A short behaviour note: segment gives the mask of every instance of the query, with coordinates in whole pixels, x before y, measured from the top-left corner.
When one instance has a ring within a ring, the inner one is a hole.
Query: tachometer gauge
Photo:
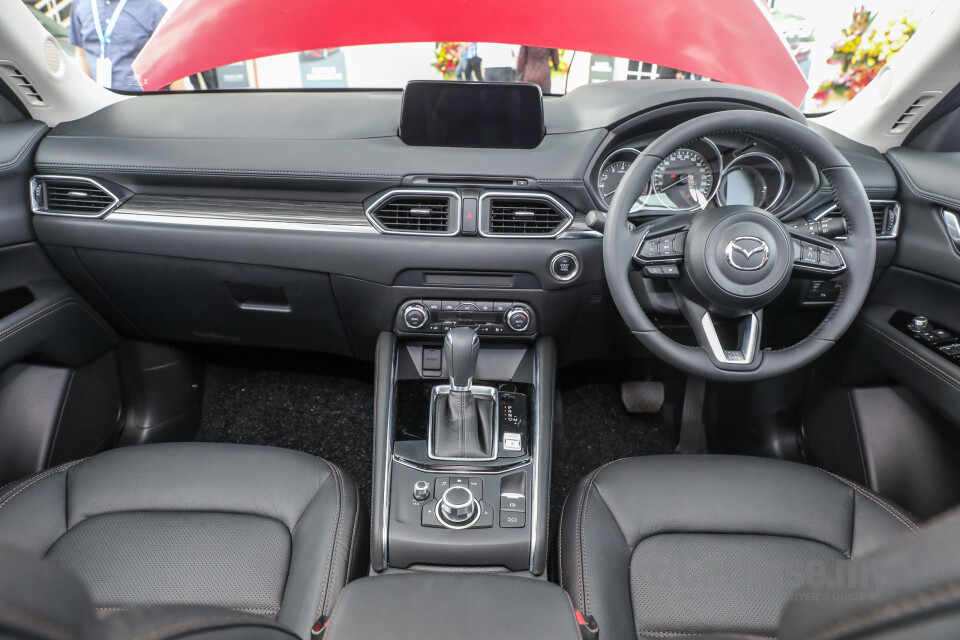
[[[605,166],[600,173],[598,181],[598,189],[603,200],[608,204],[612,201],[614,195],[624,176],[632,164],[632,160],[618,160]],[[646,196],[649,190],[649,185],[644,187],[641,197]]]
[[[699,153],[688,148],[681,148],[667,156],[654,172],[653,179],[654,192],[659,196],[658,204],[669,208],[692,209],[704,209],[712,194],[714,179],[713,171],[705,157]]]

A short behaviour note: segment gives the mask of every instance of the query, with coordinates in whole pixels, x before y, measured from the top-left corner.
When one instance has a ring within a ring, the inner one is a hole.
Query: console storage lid
[[[545,581],[517,576],[422,572],[368,577],[351,583],[344,590],[332,613],[325,640],[368,640],[380,638],[395,640],[488,640],[493,637],[503,640],[527,640],[531,638],[549,638],[553,640],[580,640],[571,600],[561,588]]]

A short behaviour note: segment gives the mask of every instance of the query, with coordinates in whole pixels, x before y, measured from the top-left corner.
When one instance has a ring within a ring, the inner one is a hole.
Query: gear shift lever
[[[444,342],[444,358],[447,364],[450,381],[450,386],[453,391],[467,391],[471,388],[480,348],[479,338],[475,330],[465,327],[458,327],[450,330],[446,335]]]
[[[458,327],[450,330],[445,337],[443,351],[449,377],[449,391],[437,397],[433,409],[434,422],[430,427],[433,431],[434,455],[447,460],[464,459],[473,460],[486,459],[493,454],[495,437],[496,401],[488,395],[474,395],[473,380],[480,349],[479,337],[472,328]]]

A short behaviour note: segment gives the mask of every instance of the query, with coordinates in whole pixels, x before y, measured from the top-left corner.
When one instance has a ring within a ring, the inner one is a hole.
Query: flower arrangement
[[[434,51],[435,61],[430,65],[434,68],[442,75],[444,79],[453,79],[464,48],[464,44],[457,42],[436,42]]]
[[[826,62],[840,66],[840,73],[836,78],[823,82],[811,98],[820,105],[829,102],[846,102],[855,96],[873,79],[894,54],[902,48],[917,29],[917,22],[910,13],[906,14],[900,19],[889,22],[882,32],[871,28],[876,16],[862,7],[854,11],[851,24],[842,30],[843,39],[834,44],[834,52]]]

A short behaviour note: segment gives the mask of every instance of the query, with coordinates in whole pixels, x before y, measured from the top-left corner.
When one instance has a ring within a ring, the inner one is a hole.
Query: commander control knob
[[[467,487],[455,486],[447,489],[443,494],[440,500],[439,516],[441,520],[450,525],[467,525],[477,514],[477,502],[472,493]]]
[[[529,308],[517,305],[510,308],[505,315],[505,320],[507,325],[512,331],[520,333],[525,331],[530,327],[532,319],[532,314]]]
[[[911,322],[909,323],[908,328],[914,331],[922,331],[928,328],[929,322],[928,318],[922,316],[918,316],[913,318]]]
[[[414,499],[420,502],[427,500],[430,496],[429,482],[421,480],[415,483],[413,494]]]
[[[411,303],[406,306],[403,311],[403,320],[406,327],[416,330],[421,328],[426,325],[429,319],[429,312],[426,307],[419,303]]]

